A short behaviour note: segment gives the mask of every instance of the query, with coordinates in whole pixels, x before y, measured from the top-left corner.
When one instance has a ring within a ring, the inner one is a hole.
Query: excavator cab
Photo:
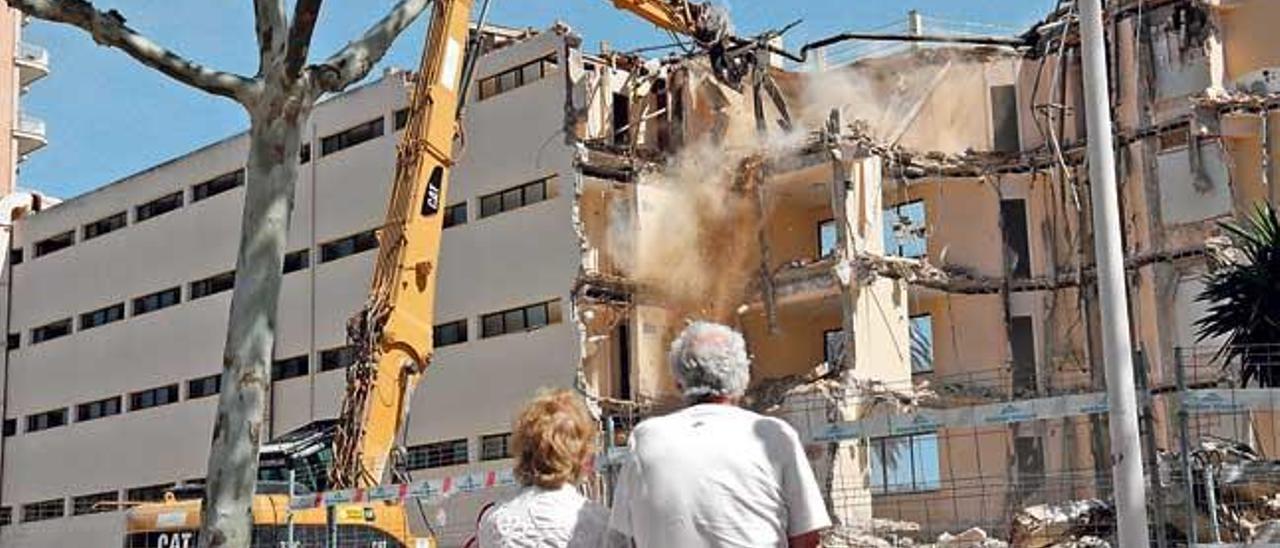
[[[258,493],[289,493],[290,471],[294,471],[294,493],[318,493],[329,489],[329,472],[333,464],[333,443],[337,420],[315,421],[284,434],[262,446],[259,453]]]

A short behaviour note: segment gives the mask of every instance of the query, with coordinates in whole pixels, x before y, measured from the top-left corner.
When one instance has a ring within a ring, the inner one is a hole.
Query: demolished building
[[[1071,2],[1065,3],[1022,36],[1019,47],[957,46],[917,47],[814,71],[769,70],[791,107],[792,129],[774,128],[782,113],[766,110],[767,132],[759,134],[750,91],[720,86],[697,60],[606,58],[605,62],[633,67],[623,85],[598,91],[613,131],[583,136],[579,208],[587,259],[574,302],[583,331],[585,383],[600,399],[611,428],[624,430],[639,418],[676,405],[662,352],[686,319],[715,319],[743,329],[753,356],[753,395],[812,439],[808,450],[838,519],[847,523],[874,517],[919,522],[923,539],[977,525],[1007,536],[1016,510],[1063,499],[1107,498],[1110,484],[1098,306],[1096,300],[1078,30]],[[1280,86],[1280,55],[1259,22],[1275,15],[1266,1],[1113,2],[1106,15],[1126,260],[1135,339],[1146,385],[1155,393],[1143,421],[1151,473],[1155,451],[1176,451],[1180,442],[1216,435],[1248,444],[1269,460],[1280,456],[1273,394],[1254,393],[1260,402],[1193,416],[1180,435],[1178,369],[1197,387],[1241,387],[1231,365],[1211,360],[1218,341],[1198,341],[1194,324],[1208,305],[1197,300],[1220,222],[1245,214],[1261,202],[1276,203],[1272,116]]]

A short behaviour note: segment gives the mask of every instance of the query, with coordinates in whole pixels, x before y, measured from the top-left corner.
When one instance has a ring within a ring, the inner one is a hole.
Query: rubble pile
[[[1191,461],[1197,539],[1204,543],[1213,538],[1212,525],[1216,518],[1220,538],[1228,542],[1242,542],[1259,543],[1280,541],[1280,461],[1264,460],[1258,452],[1248,445],[1228,439],[1206,436],[1192,452]],[[1166,485],[1166,498],[1170,527],[1181,539],[1191,536],[1186,514],[1185,484],[1177,480]],[[1181,461],[1176,454],[1166,456],[1160,463],[1162,468],[1177,468]],[[1213,482],[1207,482],[1205,478],[1206,469],[1212,472]],[[1207,483],[1213,483],[1214,496],[1210,497]],[[1214,505],[1208,504],[1212,498]]]
[[[1036,505],[1024,508],[1013,516],[1012,545],[1016,548],[1061,548],[1107,545],[1084,544],[1110,534],[1115,524],[1114,508],[1111,503],[1095,499],[1080,500]]]
[[[954,535],[948,533],[944,533],[938,537],[935,548],[1007,548],[1009,544],[1001,540],[989,536],[986,531],[977,527],[975,527]]]

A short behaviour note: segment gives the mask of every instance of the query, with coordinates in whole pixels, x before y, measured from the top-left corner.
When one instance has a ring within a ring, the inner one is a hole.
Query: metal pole
[[[1192,474],[1188,420],[1188,414],[1185,404],[1187,386],[1182,349],[1178,348],[1175,351],[1175,372],[1178,391],[1178,419],[1182,472],[1184,482],[1188,528],[1187,532],[1188,536],[1187,541],[1188,545],[1198,542],[1197,521],[1194,492],[1194,478]]]
[[[1157,524],[1155,528],[1156,544],[1157,548],[1167,548],[1168,542],[1164,525],[1167,521],[1164,488],[1157,453],[1157,448],[1154,433],[1155,425],[1153,413],[1153,405],[1149,382],[1147,362],[1145,351],[1139,346],[1135,353],[1135,372],[1141,396],[1141,430],[1144,452],[1144,461],[1149,474],[1149,482],[1154,518]]]
[[[1105,49],[1101,0],[1079,0],[1088,141],[1088,148],[1099,300],[1101,308],[1103,351],[1109,407],[1109,425],[1112,456],[1112,471],[1116,506],[1118,545],[1127,547],[1148,546],[1148,521],[1145,505],[1143,468],[1140,443],[1120,223]]]
[[[289,506],[287,512],[287,544],[288,548],[296,548],[295,539],[295,530],[294,515],[292,509],[292,502],[296,492],[296,471],[293,469],[289,469]]]
[[[1209,525],[1212,539],[1215,544],[1221,544],[1222,541],[1217,510],[1217,504],[1214,479],[1214,465],[1210,463],[1206,463],[1204,470],[1204,476],[1209,517]]]
[[[328,529],[327,542],[326,546],[329,548],[339,548],[338,539],[337,510],[337,506],[327,506],[326,511],[327,525]]]

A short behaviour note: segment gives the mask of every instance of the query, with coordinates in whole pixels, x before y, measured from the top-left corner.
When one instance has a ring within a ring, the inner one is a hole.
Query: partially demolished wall
[[[588,257],[578,298],[588,348],[585,369],[593,389],[618,401],[623,424],[676,404],[662,355],[672,335],[691,317],[735,323],[746,332],[755,361],[753,391],[804,431],[861,416],[866,411],[831,399],[832,388],[855,394],[857,381],[880,381],[910,392],[925,382],[950,406],[1095,391],[1102,387],[1083,125],[1078,39],[1071,12],[1060,10],[1030,32],[1037,40],[1029,50],[933,48],[865,61],[819,74],[773,72],[792,108],[794,130],[756,133],[747,96],[719,85],[699,61],[610,58],[599,62],[629,70],[598,96],[627,101],[628,108],[599,107],[599,112],[619,116],[582,138],[583,222]],[[1238,33],[1270,9],[1256,0],[1221,4],[1180,0],[1114,4],[1109,31],[1125,237],[1135,334],[1151,384],[1168,386],[1176,348],[1197,344],[1191,325],[1202,309],[1194,300],[1220,221],[1274,196],[1272,117],[1280,88],[1248,75],[1269,63],[1280,65],[1268,38]],[[849,523],[871,516],[919,522],[923,539],[978,521],[1005,535],[1013,511],[1058,497],[1106,497],[1108,487],[1105,419],[1087,417],[990,426],[960,433],[932,429],[937,482],[900,488],[871,477],[895,466],[874,456],[875,439],[809,447],[838,517]],[[1168,451],[1175,444],[1173,408],[1158,408],[1150,413],[1150,447]],[[1249,413],[1249,432],[1279,432],[1273,414]],[[848,193],[844,220],[833,196]]]

